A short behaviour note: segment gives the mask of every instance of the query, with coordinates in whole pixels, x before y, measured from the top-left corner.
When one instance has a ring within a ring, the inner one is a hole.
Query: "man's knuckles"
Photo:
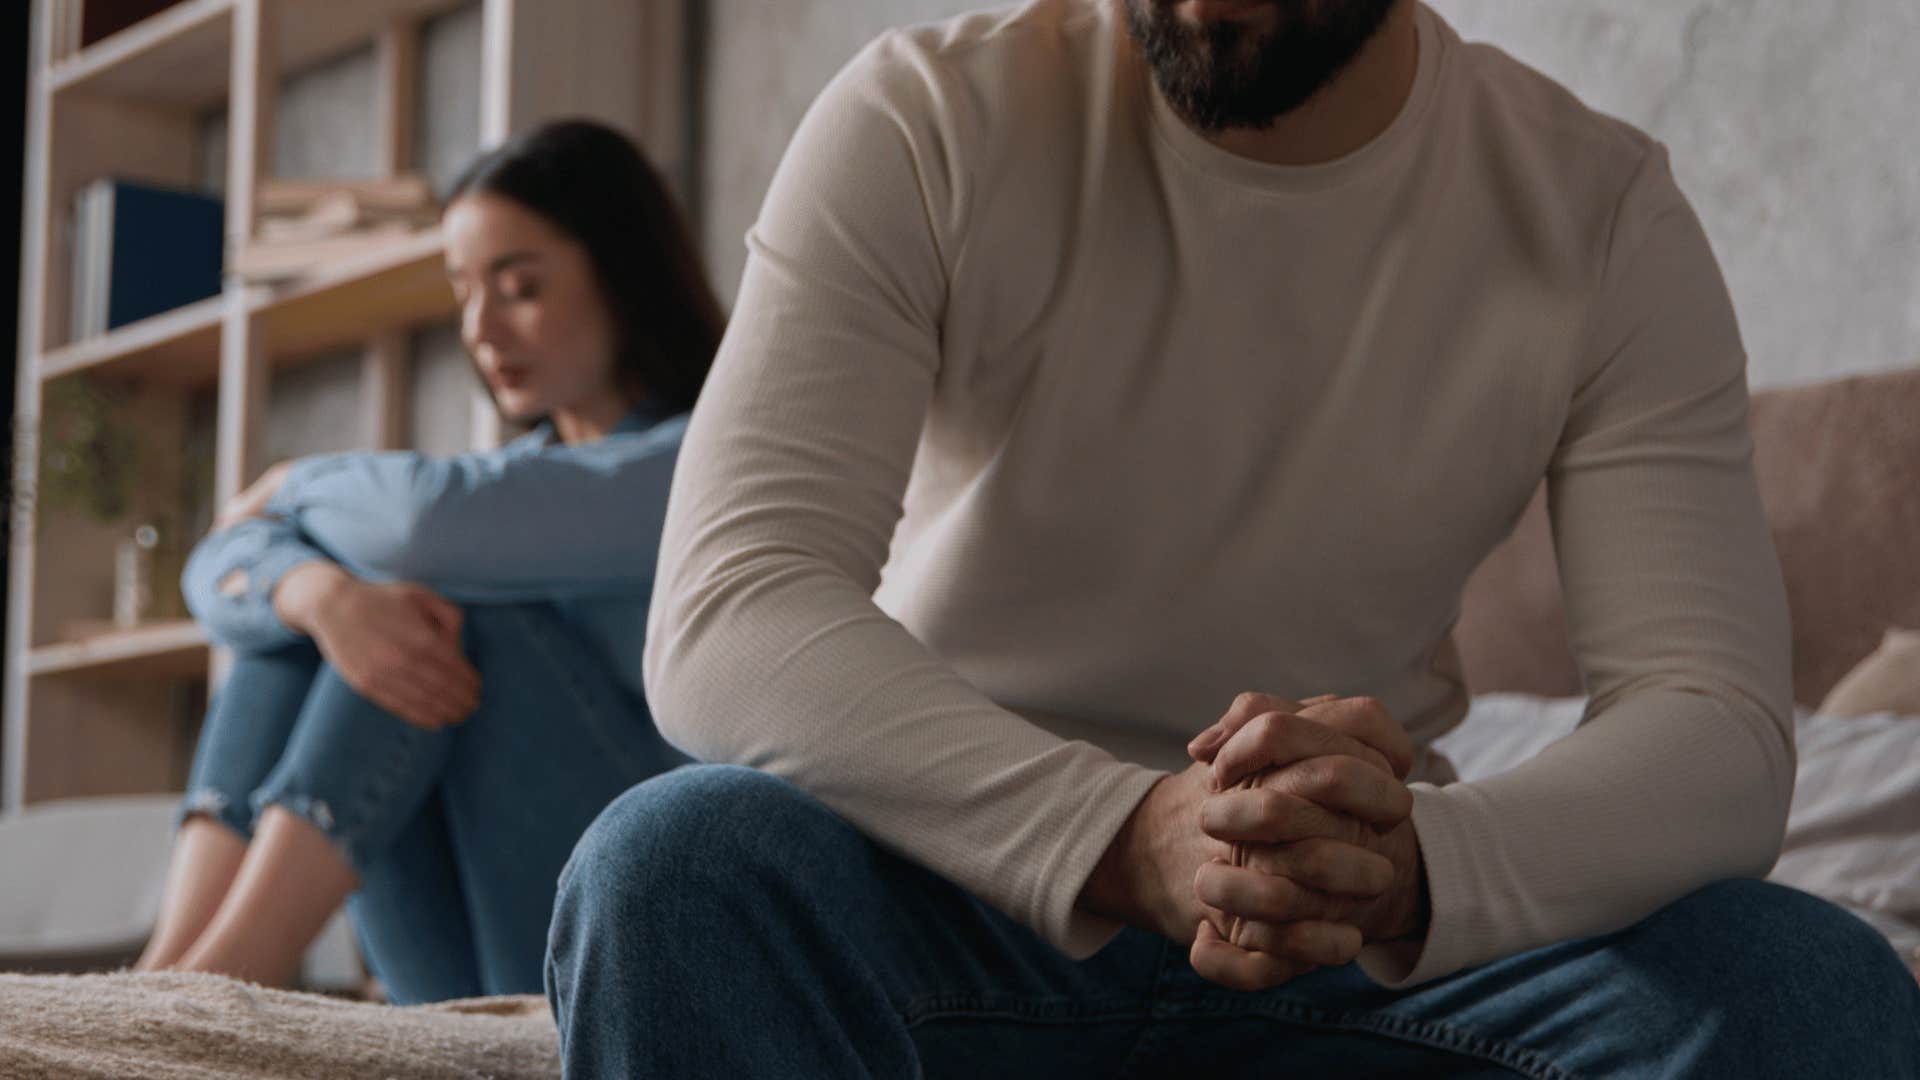
[[[1364,943],[1364,937],[1357,928],[1346,924],[1320,921],[1298,922],[1279,924],[1242,920],[1234,928],[1231,943],[1243,949],[1259,951],[1285,960],[1294,960],[1317,966],[1337,966],[1345,964],[1357,957]]]
[[[1358,695],[1307,706],[1302,711],[1312,713],[1311,719],[1368,744],[1381,753],[1389,763],[1386,770],[1403,779],[1412,763],[1412,746],[1404,729],[1380,700],[1370,695]]]
[[[1261,778],[1260,783],[1333,810],[1349,811],[1366,801],[1366,797],[1373,789],[1369,784],[1369,778],[1381,775],[1373,767],[1350,757],[1328,755],[1307,759],[1279,769]]]
[[[1220,764],[1224,769],[1240,771],[1267,765],[1282,765],[1317,757],[1341,755],[1354,756],[1390,775],[1394,770],[1387,758],[1370,745],[1352,738],[1323,723],[1295,712],[1271,711],[1258,715],[1246,724],[1244,734],[1220,750]]]
[[[1201,804],[1200,822],[1202,830],[1215,838],[1232,842],[1245,841],[1267,844],[1287,843],[1316,837],[1357,842],[1366,827],[1351,817],[1343,817],[1291,792],[1268,786],[1256,786],[1246,790],[1233,790],[1210,797]]]
[[[1389,858],[1360,844],[1328,839],[1311,839],[1290,844],[1252,848],[1244,854],[1242,865],[1290,879],[1329,895],[1369,898],[1384,894],[1394,884],[1394,866]]]
[[[1202,902],[1239,917],[1278,921],[1320,918],[1330,913],[1334,907],[1332,899],[1289,878],[1219,862],[1209,862],[1198,869],[1194,881],[1195,894]]]

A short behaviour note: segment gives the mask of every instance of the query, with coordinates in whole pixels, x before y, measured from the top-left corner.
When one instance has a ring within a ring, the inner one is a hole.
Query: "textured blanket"
[[[123,972],[72,976],[0,974],[0,1077],[16,1080],[141,1077],[156,1080],[258,1080],[292,1078],[559,1078],[557,1034],[545,1000],[537,996],[497,997],[410,1007],[395,1007],[264,988],[215,975]]]

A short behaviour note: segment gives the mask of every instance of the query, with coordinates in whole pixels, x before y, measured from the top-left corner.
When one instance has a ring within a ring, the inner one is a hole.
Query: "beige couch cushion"
[[[1880,713],[1892,713],[1920,718],[1920,631],[1888,628],[1879,647],[1844,677],[1818,706],[1819,713],[1840,717],[1860,717]]]
[[[1792,611],[1795,701],[1810,706],[1822,700],[1852,667],[1878,646],[1887,627],[1920,625],[1920,396],[1920,367],[1753,393],[1751,417],[1756,477],[1782,566]],[[1475,694],[1505,691],[1560,696],[1583,694],[1582,682],[1569,650],[1542,484],[1514,531],[1475,572],[1466,587],[1460,620],[1453,631],[1470,687]]]

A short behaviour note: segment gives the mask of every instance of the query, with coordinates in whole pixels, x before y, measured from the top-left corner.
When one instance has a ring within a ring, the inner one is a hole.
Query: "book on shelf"
[[[372,253],[415,234],[416,230],[404,222],[386,222],[327,236],[270,242],[248,242],[235,251],[232,271],[245,281],[256,283],[270,282],[301,276],[331,263]]]
[[[263,216],[304,214],[323,199],[345,195],[370,214],[414,214],[431,211],[436,203],[429,182],[422,174],[408,172],[388,177],[346,180],[326,180],[262,178],[255,195],[256,209]]]
[[[264,216],[256,227],[254,241],[262,243],[274,243],[309,240],[342,234],[353,230],[398,222],[413,228],[432,224],[438,218],[437,210],[430,207],[418,211],[398,212],[381,211],[365,206],[349,193],[339,192],[320,199],[306,212],[297,216]]]
[[[220,293],[223,263],[224,203],[219,197],[198,192],[113,178],[99,178],[79,190],[69,228],[70,282],[70,339],[76,341]]]
[[[251,237],[233,253],[231,272],[247,282],[272,282],[300,276],[338,260],[353,258],[410,235],[435,221],[439,212],[426,178],[407,172],[396,176],[366,180],[263,180],[257,196],[260,214]]]

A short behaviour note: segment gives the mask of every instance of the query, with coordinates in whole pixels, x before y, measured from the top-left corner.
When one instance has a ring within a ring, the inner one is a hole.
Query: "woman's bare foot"
[[[358,885],[358,877],[327,836],[313,824],[277,805],[263,810],[239,872],[220,907],[201,936],[171,969],[224,974],[272,986],[288,986],[298,973],[301,959],[326,922]]]
[[[246,855],[247,841],[224,824],[211,817],[197,813],[186,820],[176,834],[156,927],[134,969],[138,971],[162,970],[179,961],[202,934],[223,901]]]

